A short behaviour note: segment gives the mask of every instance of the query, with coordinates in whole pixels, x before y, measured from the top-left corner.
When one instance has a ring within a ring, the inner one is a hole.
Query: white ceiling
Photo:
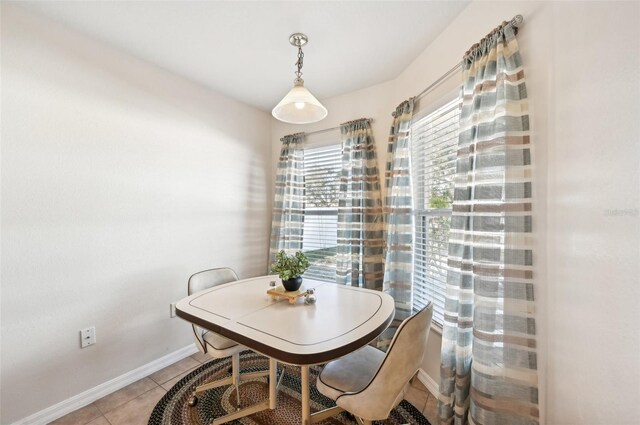
[[[289,34],[301,31],[309,36],[309,44],[303,49],[305,54],[303,73],[307,88],[320,99],[367,87],[395,78],[448,24],[467,5],[469,1],[432,1],[320,2],[304,1],[290,2],[264,1],[258,2],[232,1],[99,1],[41,1],[18,3],[22,6],[188,79],[263,110],[270,111],[292,86],[297,50],[288,43]]]

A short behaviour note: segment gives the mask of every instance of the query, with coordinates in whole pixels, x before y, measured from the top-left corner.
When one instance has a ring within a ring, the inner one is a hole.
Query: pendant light
[[[322,120],[327,116],[328,112],[326,108],[304,87],[304,80],[301,78],[302,74],[303,61],[304,55],[301,48],[308,43],[308,38],[305,34],[299,33],[295,33],[290,36],[289,41],[293,46],[298,48],[298,59],[296,63],[297,69],[295,73],[294,86],[272,111],[272,116],[283,122],[295,124],[304,124],[313,123]]]

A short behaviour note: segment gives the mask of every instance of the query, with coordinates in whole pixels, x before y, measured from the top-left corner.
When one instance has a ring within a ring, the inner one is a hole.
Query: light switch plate
[[[85,348],[96,343],[96,336],[95,327],[88,327],[90,328],[81,329],[80,331],[81,343],[81,348]]]

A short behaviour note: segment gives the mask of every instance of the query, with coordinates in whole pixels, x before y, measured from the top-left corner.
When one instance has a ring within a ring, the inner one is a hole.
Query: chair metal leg
[[[277,400],[277,385],[276,381],[277,363],[274,359],[269,359],[270,365],[269,374],[271,378],[269,384],[269,400],[265,400],[254,405],[249,406],[218,418],[214,419],[211,425],[219,425],[248,416],[255,413],[268,409],[275,409]]]
[[[214,419],[211,425],[220,425],[230,421],[245,417],[258,412],[265,410],[269,408],[269,400],[264,400],[264,401],[229,414]]]
[[[241,382],[252,380],[270,375],[270,371],[264,371],[252,372],[241,374],[240,371],[240,364],[239,353],[231,355],[232,365],[229,369],[231,376],[212,382],[207,383],[196,387],[191,398],[189,400],[189,406],[193,407],[197,404],[199,395],[211,389],[223,386],[234,385],[236,390],[236,409],[240,411],[240,402],[239,387]]]
[[[195,390],[195,395],[199,395],[203,393],[208,390],[222,386],[230,385],[233,384],[233,379],[232,377],[228,377],[219,380],[198,386]]]
[[[338,406],[333,406],[335,407],[325,409],[311,414],[310,420],[311,424],[316,424],[314,423],[320,422],[328,418],[335,416],[344,411],[344,409]]]

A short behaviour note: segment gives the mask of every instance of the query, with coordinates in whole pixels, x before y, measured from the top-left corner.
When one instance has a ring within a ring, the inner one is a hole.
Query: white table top
[[[317,364],[340,357],[365,345],[374,339],[391,323],[394,313],[394,301],[389,295],[382,292],[317,281],[305,278],[303,285],[305,289],[314,288],[317,298],[317,304],[305,305],[302,297],[293,305],[286,300],[273,300],[267,293],[270,281],[280,282],[277,276],[264,276],[224,284],[190,296],[177,303],[176,310],[178,316],[197,325],[216,332],[263,354],[286,363],[301,365]]]

